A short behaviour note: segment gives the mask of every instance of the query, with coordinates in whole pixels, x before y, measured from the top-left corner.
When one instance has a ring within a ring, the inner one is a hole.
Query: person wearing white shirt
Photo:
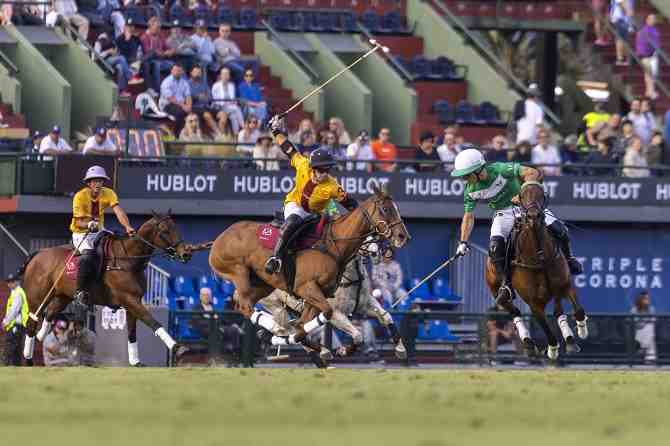
[[[369,133],[365,130],[361,130],[355,141],[348,146],[346,150],[346,158],[349,160],[354,160],[361,161],[354,164],[350,163],[347,163],[347,170],[356,169],[354,170],[372,172],[372,164],[364,161],[370,161],[375,159],[375,158],[370,145]]]
[[[538,136],[539,144],[532,149],[531,156],[531,162],[536,165],[553,165],[551,166],[543,166],[538,168],[547,176],[558,176],[562,173],[560,168],[561,160],[560,154],[556,146],[549,144],[549,138],[548,131],[544,129],[539,131]]]
[[[453,164],[456,157],[460,151],[459,147],[456,143],[456,139],[454,134],[450,132],[449,133],[445,132],[443,142],[437,149],[438,156],[443,163],[445,163],[444,168],[446,171],[450,171],[454,168]]]
[[[59,126],[54,126],[49,134],[42,139],[40,146],[39,153],[43,155],[58,155],[71,153],[73,150],[65,139],[61,138],[60,135],[61,130]]]
[[[254,146],[262,134],[258,129],[259,120],[253,115],[249,115],[244,126],[239,132],[237,141],[239,145],[235,148],[238,152],[250,155],[253,153]]]
[[[244,124],[244,118],[241,110],[238,104],[235,85],[231,80],[231,73],[229,68],[224,67],[220,69],[219,79],[212,87],[212,103],[215,108],[225,111],[228,115],[234,132],[237,134]]]
[[[534,144],[537,142],[537,126],[544,121],[544,113],[538,102],[538,99],[540,94],[538,86],[532,83],[529,87],[529,94],[524,103],[524,116],[517,121],[517,143],[524,141],[528,141]]]
[[[99,128],[94,135],[88,138],[84,146],[83,151],[83,155],[98,155],[119,156],[121,153],[120,149],[107,137],[106,128]]]
[[[275,171],[279,170],[279,161],[267,161],[270,160],[286,159],[281,150],[277,145],[273,144],[273,140],[272,137],[266,134],[259,137],[255,146],[253,149],[252,155],[258,170]]]

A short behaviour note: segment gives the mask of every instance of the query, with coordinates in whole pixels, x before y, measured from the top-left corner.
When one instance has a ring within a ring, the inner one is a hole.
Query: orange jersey
[[[90,189],[87,186],[76,193],[73,199],[73,216],[70,227],[71,232],[76,233],[85,233],[86,229],[79,228],[76,223],[76,219],[81,218],[88,218],[98,220],[100,227],[104,227],[104,213],[105,209],[118,205],[118,199],[116,194],[112,189],[104,187],[101,190],[97,200],[93,200]]]
[[[305,211],[312,213],[322,213],[331,198],[339,202],[346,200],[346,194],[338,183],[336,179],[329,175],[325,180],[320,183],[315,183],[312,179],[312,171],[308,158],[296,152],[291,158],[291,165],[296,169],[295,185],[293,189],[288,193],[285,200],[285,204],[292,202],[297,204],[302,207]]]

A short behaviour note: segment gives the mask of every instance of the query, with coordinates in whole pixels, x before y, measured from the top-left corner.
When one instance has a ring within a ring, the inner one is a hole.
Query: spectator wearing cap
[[[531,84],[528,89],[527,97],[524,101],[518,103],[514,110],[514,118],[516,122],[517,132],[516,143],[526,140],[533,144],[537,143],[537,128],[538,124],[542,124],[544,120],[544,113],[539,103],[540,90],[537,84]]]
[[[10,294],[7,301],[5,318],[2,321],[2,327],[6,334],[6,365],[11,366],[17,366],[21,365],[21,354],[26,325],[28,321],[29,309],[27,299],[25,292],[21,286],[18,279],[15,275],[11,274],[5,279],[10,290]]]
[[[486,160],[489,162],[504,162],[508,161],[508,144],[506,138],[502,135],[496,135],[491,142],[492,147],[486,151]]]
[[[40,150],[40,144],[42,140],[43,136],[40,131],[35,131],[32,136],[31,140],[31,144],[32,144],[28,151],[31,153],[35,154],[39,154]]]
[[[96,130],[95,134],[89,137],[86,141],[83,150],[83,155],[94,155],[117,156],[121,156],[121,151],[112,140],[107,137],[107,132],[105,128],[101,127]]]
[[[236,134],[240,130],[244,123],[244,118],[238,103],[235,85],[231,80],[231,73],[229,68],[224,66],[220,71],[219,78],[212,87],[211,95],[212,99],[212,106],[216,109],[221,110],[227,113],[233,130]]]
[[[443,164],[446,171],[450,171],[454,168],[453,164],[457,155],[460,151],[459,147],[456,143],[456,137],[455,132],[447,132],[445,128],[442,144],[438,146],[437,151],[439,157]]]
[[[125,23],[125,19],[122,12],[122,2],[118,0],[98,0],[96,12],[103,18],[112,24],[114,29],[114,37],[117,38],[122,34]]]
[[[391,142],[390,138],[391,134],[390,129],[386,128],[382,128],[379,132],[378,139],[372,142],[371,146],[376,160],[381,161],[388,161],[383,163],[378,163],[375,165],[375,169],[386,172],[392,172],[396,170],[396,165],[395,161],[398,156],[398,152],[396,146]]]
[[[50,133],[41,140],[39,153],[43,155],[57,155],[71,153],[73,150],[64,138],[61,137],[61,131],[60,127],[56,125],[52,129]]]
[[[549,142],[549,133],[545,128],[539,131],[538,137],[539,143],[532,149],[531,156],[531,162],[536,165],[547,176],[560,176],[561,172],[561,158],[557,147]]]
[[[82,15],[78,13],[77,3],[73,0],[53,0],[53,9],[46,15],[46,26],[54,26],[59,18],[61,18],[69,23],[77,29],[81,39],[86,42],[88,36],[90,23],[88,19]]]
[[[196,53],[199,63],[203,68],[203,75],[206,83],[209,70],[218,71],[218,65],[215,61],[215,56],[216,50],[207,29],[207,25],[205,21],[201,19],[196,21],[194,34],[191,35],[191,39],[196,48]]]
[[[439,156],[434,146],[435,136],[431,131],[426,131],[421,134],[419,141],[419,145],[415,152],[414,158],[417,162],[414,169],[418,172],[434,172],[440,169],[439,161],[441,161]]]
[[[215,56],[219,64],[230,69],[235,80],[242,81],[245,69],[240,59],[241,55],[240,49],[236,42],[231,39],[231,25],[228,23],[223,23],[219,25],[218,36],[213,42],[215,49]]]
[[[161,78],[163,70],[170,70],[175,63],[168,59],[175,55],[175,51],[167,47],[166,40],[161,33],[161,23],[159,18],[155,16],[148,19],[148,28],[142,35],[140,39],[141,41],[144,60],[143,70],[145,79],[150,87],[155,90],[159,90],[161,86]]]
[[[244,105],[247,115],[252,114],[256,116],[261,123],[265,121],[267,114],[267,104],[264,98],[259,85],[255,81],[255,76],[253,70],[247,68],[244,73],[244,80],[238,86],[238,96]]]
[[[125,57],[120,54],[114,40],[105,33],[101,33],[98,37],[94,45],[94,49],[103,60],[104,60],[115,69],[117,77],[117,85],[120,91],[125,91],[133,74]]]
[[[370,143],[369,134],[367,130],[361,130],[355,140],[346,148],[346,158],[349,160],[358,161],[355,163],[347,163],[347,170],[352,170],[372,172],[372,163],[367,162],[375,159]]]
[[[179,20],[173,20],[170,34],[166,41],[167,47],[174,51],[179,61],[180,60],[189,71],[192,66],[197,63],[197,47],[193,40]]]
[[[283,153],[277,145],[273,144],[273,140],[271,136],[265,134],[258,137],[255,147],[253,149],[252,156],[255,161],[256,166],[258,170],[273,171],[279,170],[279,161],[266,161],[269,160],[277,160],[286,159],[283,155]]]
[[[175,117],[177,134],[184,126],[184,121],[187,114],[191,113],[192,109],[192,99],[189,84],[184,76],[183,67],[177,63],[171,69],[171,74],[161,83],[160,92],[159,107],[167,113]]]

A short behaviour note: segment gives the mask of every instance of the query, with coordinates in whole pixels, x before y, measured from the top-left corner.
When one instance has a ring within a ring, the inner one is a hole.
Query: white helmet
[[[467,149],[460,152],[455,159],[454,165],[454,169],[451,173],[451,176],[456,177],[462,177],[481,169],[486,163],[485,159],[481,152],[475,149]]]
[[[111,181],[109,177],[108,177],[104,168],[97,165],[95,165],[90,167],[87,171],[83,181],[86,182],[92,179],[104,179],[108,181]]]

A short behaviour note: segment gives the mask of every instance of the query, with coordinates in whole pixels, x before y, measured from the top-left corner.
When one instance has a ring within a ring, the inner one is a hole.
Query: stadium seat
[[[174,280],[173,287],[174,292],[179,295],[195,295],[195,291],[192,280],[182,275],[177,275]]]
[[[431,329],[433,332],[434,339],[444,341],[455,342],[459,340],[459,338],[453,334],[450,330],[447,322],[442,320],[440,320],[431,322]]]
[[[197,296],[193,295],[185,298],[184,302],[184,306],[183,309],[187,311],[193,311],[198,309],[199,305],[199,299]]]
[[[488,124],[493,124],[500,123],[500,116],[498,108],[490,102],[485,101],[479,105],[477,112],[476,120]]]
[[[433,294],[436,298],[440,299],[444,299],[452,294],[451,290],[448,285],[448,281],[442,278],[438,278],[434,280],[432,285]]]
[[[270,17],[270,23],[273,28],[278,31],[286,31],[290,30],[290,17],[288,13],[280,12],[274,12]]]
[[[178,317],[176,322],[177,324],[177,341],[188,340],[196,340],[200,337],[196,331],[191,329],[190,319],[185,317]]]
[[[453,62],[447,57],[441,56],[431,62],[431,67],[430,72],[431,78],[445,80],[454,79],[458,78]]]
[[[424,283],[416,289],[412,294],[418,299],[427,300],[431,300],[433,297],[429,288],[428,283]],[[417,285],[421,280],[418,278],[413,278],[409,283],[408,289],[410,289]]]
[[[288,27],[288,31],[301,32],[305,32],[305,22],[306,20],[305,13],[299,12],[289,14]]]
[[[201,3],[196,6],[193,10],[192,15],[193,13],[193,19],[194,23],[199,20],[203,20],[208,26],[213,26],[215,22],[212,17],[211,10],[205,5]]]
[[[373,11],[367,10],[361,15],[360,20],[362,24],[369,32],[373,33],[377,33],[379,30],[379,15]]]
[[[240,28],[250,30],[255,30],[257,25],[258,18],[255,10],[250,8],[244,8],[240,10],[240,15],[239,24]]]
[[[215,295],[214,294],[212,303],[215,311],[222,311],[224,310],[226,305],[229,300],[229,298],[221,295]]]
[[[353,33],[358,31],[357,21],[356,16],[354,12],[345,12],[340,14],[340,25],[343,32],[348,33]]]
[[[183,7],[178,3],[176,3],[169,9],[170,21],[172,22],[178,20],[181,26],[192,26],[193,22],[192,18],[189,14],[188,10]]]
[[[221,285],[221,291],[224,297],[231,297],[233,294],[235,290],[234,284],[230,281],[226,280],[224,280]]]
[[[225,7],[220,7],[217,12],[216,17],[217,15],[217,24],[228,23],[234,26],[235,22],[235,14],[232,9]]]
[[[401,15],[396,11],[390,11],[383,16],[382,20],[382,24],[378,31],[379,32],[387,34],[397,34],[402,33],[403,30],[402,19]]]
[[[337,15],[332,13],[324,12],[319,12],[316,16],[316,23],[319,28],[324,32],[335,32],[339,30],[337,22]]]
[[[454,119],[458,124],[467,123],[472,123],[475,121],[474,112],[474,107],[469,102],[462,100],[456,106],[454,112]]]
[[[204,287],[210,288],[214,292],[218,287],[217,279],[210,274],[206,274],[199,277],[197,283],[198,281],[198,291]]]
[[[428,79],[430,72],[430,62],[423,56],[419,55],[414,57],[411,64],[411,70],[414,75],[416,79]]]
[[[133,23],[137,24],[146,25],[146,19],[143,10],[139,7],[130,5],[126,8],[125,15],[127,20],[132,20]]]
[[[450,123],[453,119],[451,106],[447,100],[437,100],[433,105],[433,109],[438,115],[440,122],[444,124]]]

